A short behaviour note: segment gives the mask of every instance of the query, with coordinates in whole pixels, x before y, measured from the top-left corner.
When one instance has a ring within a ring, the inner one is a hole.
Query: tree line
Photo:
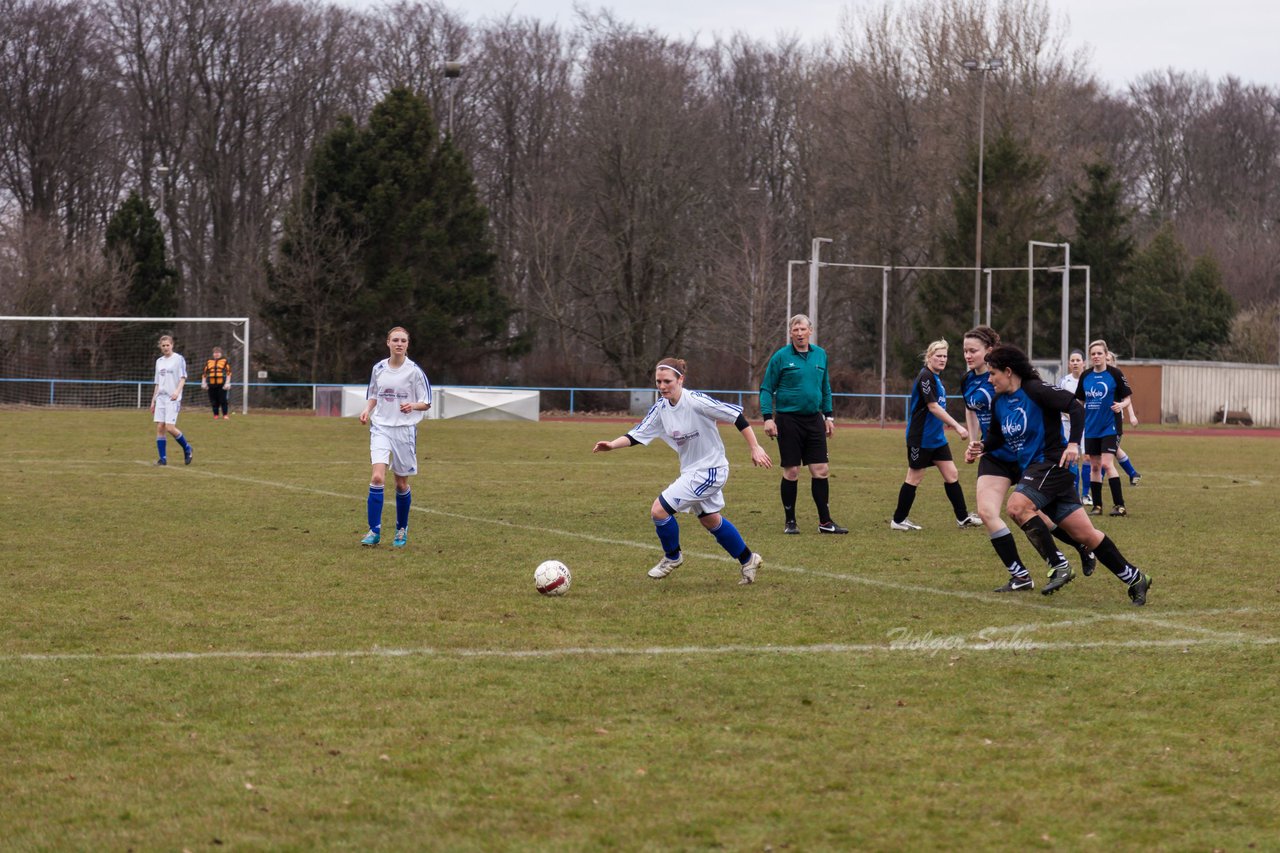
[[[442,3],[394,3],[367,11],[289,0],[0,0],[0,309],[3,313],[249,315],[264,322],[260,358],[276,376],[321,381],[359,380],[392,323],[409,326],[441,381],[537,384],[648,384],[652,364],[667,354],[690,359],[701,387],[752,387],[785,333],[787,262],[808,257],[811,238],[826,235],[823,260],[892,266],[888,336],[894,376],[909,376],[925,341],[962,332],[972,320],[973,273],[901,268],[973,266],[980,96],[985,102],[983,266],[1024,267],[1027,241],[1072,242],[1072,263],[1091,265],[1093,330],[1123,356],[1274,361],[1280,356],[1280,92],[1271,86],[1155,69],[1116,91],[1102,84],[1041,0],[916,0],[853,11],[822,45],[732,36],[704,46],[629,24],[601,9],[562,26],[516,15],[474,22]],[[817,339],[831,354],[836,390],[868,390],[880,364],[880,271],[825,267]],[[1026,343],[1027,275],[993,272],[994,323],[1011,341]],[[1035,278],[1036,352],[1057,352],[1057,273]],[[1001,70],[974,75],[961,60],[1000,57]],[[797,266],[797,307],[808,271]],[[447,61],[461,62],[461,76],[445,77]],[[1036,264],[1062,263],[1049,251]]]

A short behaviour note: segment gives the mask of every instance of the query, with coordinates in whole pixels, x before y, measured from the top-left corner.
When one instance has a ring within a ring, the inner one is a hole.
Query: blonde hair
[[[1104,351],[1104,354],[1110,351],[1108,345],[1104,339],[1098,339],[1091,342],[1088,346],[1088,350],[1091,354],[1092,349],[1096,347],[1101,346]]]
[[[923,354],[923,359],[927,364],[927,360],[938,351],[945,351],[949,350],[949,343],[944,339],[940,339],[929,343]]]
[[[667,369],[672,371],[679,377],[683,377],[687,371],[687,365],[685,360],[671,357],[667,357],[659,361],[655,368],[655,372],[660,369]]]
[[[408,330],[401,326],[396,326],[391,329],[387,334],[388,341],[392,335],[397,331],[404,332],[406,337],[410,337]]]

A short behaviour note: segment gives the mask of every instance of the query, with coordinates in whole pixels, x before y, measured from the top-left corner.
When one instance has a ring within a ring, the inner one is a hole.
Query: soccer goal
[[[159,356],[158,339],[166,333],[174,337],[176,351],[184,356],[189,374],[183,397],[185,408],[202,405],[208,400],[200,385],[202,371],[215,346],[220,347],[232,370],[230,406],[246,414],[249,406],[249,318],[156,318],[110,317],[0,316],[0,404],[42,406],[148,408],[153,390],[155,360]]]

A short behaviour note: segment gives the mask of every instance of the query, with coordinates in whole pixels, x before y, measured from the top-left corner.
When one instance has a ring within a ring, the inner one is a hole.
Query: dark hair
[[[1080,355],[1083,361],[1086,357],[1086,355],[1084,351],[1078,348],[1072,348],[1069,353],[1069,359],[1071,355]]]
[[[968,331],[964,334],[963,338],[973,338],[980,341],[988,348],[994,347],[1000,344],[1001,340],[999,333],[989,326],[983,325],[979,325]]]
[[[1020,348],[1007,344],[1001,344],[993,348],[986,356],[985,360],[991,369],[998,370],[1009,369],[1024,381],[1040,378],[1038,371],[1033,367],[1026,355]]]
[[[687,374],[687,366],[685,360],[672,357],[668,357],[659,361],[654,370],[666,368],[673,370],[678,376],[682,377]]]

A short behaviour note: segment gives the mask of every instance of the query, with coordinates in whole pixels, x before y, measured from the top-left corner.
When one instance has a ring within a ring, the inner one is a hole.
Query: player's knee
[[[814,463],[809,466],[811,475],[816,478],[827,478],[829,474],[829,463]]]

